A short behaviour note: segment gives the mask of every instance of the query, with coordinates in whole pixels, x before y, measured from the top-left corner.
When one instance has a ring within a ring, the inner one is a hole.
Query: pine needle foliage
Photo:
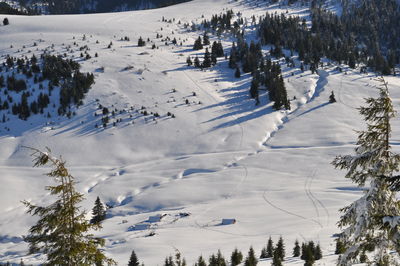
[[[105,240],[88,233],[89,230],[98,230],[102,227],[98,224],[91,224],[85,219],[86,211],[81,211],[79,205],[84,199],[83,195],[76,191],[74,177],[69,173],[64,160],[53,157],[49,149],[45,152],[36,149],[28,148],[33,151],[32,155],[35,168],[49,164],[52,167],[50,172],[46,174],[54,180],[56,184],[45,187],[57,200],[48,206],[37,206],[27,201],[23,201],[24,205],[28,208],[27,213],[39,217],[37,223],[29,229],[29,234],[23,238],[29,245],[29,254],[41,252],[47,255],[46,265],[51,265],[74,266],[79,265],[83,266],[96,265],[117,265],[112,259],[107,258],[99,248],[105,245]]]
[[[389,142],[391,134],[390,120],[395,117],[395,112],[389,93],[388,86],[384,79],[378,79],[382,84],[379,89],[379,98],[366,98],[366,107],[358,108],[367,125],[366,131],[358,131],[358,139],[355,150],[355,155],[337,156],[332,163],[336,168],[347,170],[346,178],[350,179],[360,187],[370,184],[362,197],[341,210],[343,214],[338,224],[342,229],[340,240],[344,246],[344,252],[338,260],[338,265],[350,265],[360,261],[359,256],[368,250],[371,261],[379,265],[397,265],[395,257],[398,253],[392,253],[393,250],[399,251],[399,238],[394,236],[393,231],[397,232],[398,224],[391,228],[383,222],[388,217],[398,217],[400,213],[399,203],[396,198],[395,192],[390,189],[390,181],[393,177],[393,173],[398,171],[398,165],[400,161],[400,156],[392,152]]]

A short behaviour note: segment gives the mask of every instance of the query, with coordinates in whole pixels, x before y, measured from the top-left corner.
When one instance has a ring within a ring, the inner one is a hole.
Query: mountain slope
[[[47,169],[32,169],[29,152],[21,146],[50,147],[54,153],[62,155],[78,182],[78,190],[87,196],[83,208],[90,210],[97,196],[111,207],[100,234],[107,239],[105,252],[122,265],[127,262],[132,248],[147,265],[160,265],[165,257],[179,249],[190,264],[201,254],[206,257],[220,248],[227,258],[235,246],[246,252],[251,244],[258,254],[270,235],[276,240],[280,234],[285,238],[288,254],[295,239],[320,241],[325,256],[319,265],[331,265],[335,261],[333,236],[337,231],[338,210],[359,196],[361,192],[345,179],[342,173],[334,170],[330,164],[335,155],[352,152],[356,136],[353,130],[363,128],[356,108],[363,104],[363,97],[376,95],[374,74],[360,74],[343,66],[344,72],[337,71],[335,66],[326,66],[318,75],[282,66],[284,81],[291,99],[292,111],[275,111],[265,95],[261,95],[261,104],[257,106],[247,95],[251,77],[248,73],[236,80],[225,59],[209,71],[186,67],[186,56],[203,54],[192,50],[193,41],[202,33],[185,30],[184,23],[197,23],[229,8],[243,13],[252,38],[251,15],[263,15],[267,10],[307,16],[307,7],[249,6],[242,2],[219,0],[194,1],[156,10],[102,14],[34,17],[9,16],[10,26],[0,28],[6,42],[0,42],[0,54],[4,61],[7,54],[14,56],[40,54],[42,49],[54,50],[55,55],[65,53],[68,47],[70,55],[81,63],[82,71],[95,73],[95,83],[73,118],[35,115],[26,122],[15,118],[0,125],[0,171],[2,185],[0,189],[0,262],[19,262],[22,257],[27,263],[40,264],[44,256],[26,256],[27,246],[20,238],[36,220],[27,215],[20,201],[26,199],[42,205],[52,201],[43,189],[52,181],[42,175]],[[122,119],[114,128],[110,122],[106,129],[101,127],[100,104],[110,110],[118,109],[113,120]],[[150,230],[133,231],[131,227],[156,214],[167,214],[160,222],[153,223]],[[388,80],[397,109],[399,105],[399,79],[391,76]],[[88,46],[91,59],[81,60],[79,47]],[[236,218],[236,225],[219,226],[222,218]],[[167,36],[182,41],[182,46],[164,43]],[[144,47],[136,47],[139,36],[151,41]],[[327,104],[332,89],[336,95],[338,103]],[[288,258],[287,265],[302,265],[301,260]],[[229,49],[231,39],[222,37],[224,48]],[[141,113],[145,111],[161,114],[159,118]],[[394,133],[400,128],[397,119],[394,125]],[[258,265],[270,265],[267,259]],[[151,49],[152,41],[159,49]],[[131,41],[121,41],[126,35]],[[146,237],[154,230],[155,236]],[[157,33],[164,36],[156,40]]]

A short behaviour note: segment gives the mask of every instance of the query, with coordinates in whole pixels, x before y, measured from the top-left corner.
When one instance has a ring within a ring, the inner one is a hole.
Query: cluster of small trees
[[[361,5],[349,5],[340,17],[317,6],[311,9],[312,13],[312,28],[308,28],[305,20],[298,17],[266,14],[260,21],[258,28],[259,35],[262,43],[274,45],[275,55],[284,48],[298,51],[300,60],[303,60],[305,64],[310,64],[315,70],[324,56],[340,63],[345,63],[354,69],[357,63],[362,63],[385,75],[393,73],[395,64],[400,63],[400,53],[395,45],[400,39],[400,32],[394,21],[400,21],[400,11],[394,2],[389,0],[379,1],[361,1]],[[366,2],[374,2],[370,4]]]
[[[80,65],[75,61],[68,59],[64,59],[60,56],[51,55],[46,53],[41,55],[40,60],[34,55],[30,58],[24,57],[18,58],[7,56],[6,60],[0,68],[0,73],[4,70],[6,73],[11,71],[5,79],[3,75],[0,75],[0,88],[6,86],[6,88],[3,92],[6,97],[4,100],[0,99],[0,110],[8,110],[11,105],[11,110],[14,115],[18,115],[19,119],[26,120],[32,114],[44,113],[44,109],[50,104],[50,96],[53,90],[56,86],[60,87],[58,115],[64,115],[71,116],[73,112],[71,110],[72,106],[77,106],[81,105],[84,97],[94,82],[94,75],[91,73],[83,73],[79,71]],[[32,99],[33,93],[33,89],[28,91],[27,81],[32,80],[34,84],[39,83],[39,90],[41,90],[36,99]],[[22,94],[19,102],[8,94],[11,91]],[[49,80],[46,93],[43,81]],[[26,75],[21,78],[17,78],[17,74],[21,74]]]
[[[190,56],[188,57],[186,63],[187,61],[188,66],[194,65],[195,67],[200,68],[208,68],[217,64],[217,58],[219,57],[223,57],[224,55],[224,50],[221,41],[218,42],[214,41],[211,47],[211,54],[208,47],[205,50],[205,52],[203,62],[200,62],[200,60],[198,56],[195,57],[193,62]],[[208,38],[207,33],[205,33],[203,38],[203,42],[200,36],[198,38],[195,42],[193,48],[195,50],[199,50],[203,49],[203,45],[209,45],[210,43],[209,39]]]

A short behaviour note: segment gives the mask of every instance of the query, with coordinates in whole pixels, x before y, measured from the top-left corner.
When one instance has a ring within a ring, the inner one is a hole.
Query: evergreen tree
[[[270,265],[275,266],[282,266],[282,260],[278,250],[276,249],[275,248],[272,260],[272,264]]]
[[[193,64],[193,63],[190,56],[188,56],[186,62],[188,66],[194,65]]]
[[[337,240],[336,238],[336,243],[335,254],[343,254],[345,252],[346,248],[344,244],[340,239],[339,237]]]
[[[199,50],[203,49],[203,46],[201,37],[199,36],[197,40],[196,38],[196,40],[193,47],[194,50]]]
[[[9,25],[9,21],[8,18],[4,18],[3,20],[3,24],[4,26]]]
[[[295,245],[293,249],[293,257],[299,257],[300,255],[300,248],[298,240],[296,240],[295,243]]]
[[[274,252],[277,252],[278,255],[281,260],[283,261],[285,256],[285,249],[284,242],[282,236],[281,236],[278,241]]]
[[[261,251],[260,257],[261,259],[264,258],[268,258],[267,255],[267,251],[266,247],[263,247]]]
[[[211,67],[212,62],[211,61],[210,53],[209,52],[207,47],[206,49],[203,62],[202,65],[205,68]]]
[[[242,261],[243,260],[243,256],[241,252],[236,248],[235,249],[232,253],[231,256],[231,266],[235,266],[239,265]]]
[[[256,266],[258,262],[257,258],[255,257],[255,253],[253,248],[251,246],[248,253],[248,255],[245,260],[244,265],[245,266]]]
[[[41,252],[47,255],[47,260],[46,264],[53,265],[83,265],[104,264],[113,265],[116,263],[111,259],[107,258],[99,248],[105,244],[105,240],[86,233],[90,230],[95,230],[100,229],[100,225],[91,224],[85,218],[86,213],[79,210],[78,204],[84,199],[83,195],[76,191],[74,177],[71,175],[66,167],[66,162],[51,155],[51,151],[43,152],[37,149],[33,149],[34,166],[37,167],[49,164],[53,167],[47,175],[53,178],[58,184],[45,187],[53,195],[58,199],[48,206],[43,207],[34,205],[26,201],[22,202],[28,207],[28,213],[39,217],[38,223],[30,228],[29,234],[23,238],[29,245],[29,254]]]
[[[267,243],[267,258],[272,258],[273,256],[274,251],[272,238],[270,236]]]
[[[201,64],[199,58],[196,56],[194,60],[194,66],[197,68],[201,67]]]
[[[318,243],[314,250],[314,256],[315,260],[320,260],[322,257],[322,252],[319,244]]]
[[[203,40],[203,44],[205,45],[209,45],[210,43],[209,38],[206,31],[205,33],[204,31]]]
[[[389,182],[392,178],[393,172],[398,171],[400,156],[392,152],[389,142],[391,134],[390,120],[396,115],[389,94],[387,83],[381,78],[382,85],[379,90],[379,97],[366,99],[367,106],[359,109],[367,124],[367,130],[359,132],[357,144],[355,151],[356,155],[337,156],[332,164],[337,168],[347,170],[346,178],[350,179],[359,186],[363,186],[367,183],[371,184],[362,197],[341,210],[343,214],[339,222],[339,226],[344,229],[339,239],[345,244],[345,252],[341,255],[338,265],[346,265],[353,263],[366,248],[374,250],[375,257],[373,261],[378,265],[384,265],[394,263],[392,250],[399,251],[398,236],[398,222],[393,222],[393,217],[400,217],[400,211],[395,192],[389,189]]]
[[[195,264],[195,266],[207,266],[207,264],[202,256],[200,256]]]
[[[94,224],[98,224],[105,220],[106,216],[106,211],[99,197],[97,197],[95,201],[95,205],[92,210],[92,218],[90,221],[90,223]]]
[[[140,35],[140,38],[138,40],[138,46],[141,47],[145,46],[146,44],[142,37]]]
[[[329,102],[331,103],[335,103],[336,101],[335,96],[333,91],[332,91],[330,96],[329,97]]]
[[[134,251],[135,250],[132,250],[130,258],[128,265],[129,266],[140,266],[139,260],[138,259]]]

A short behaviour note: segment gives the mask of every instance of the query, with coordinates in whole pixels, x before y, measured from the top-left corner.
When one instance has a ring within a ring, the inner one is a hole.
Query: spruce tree
[[[128,265],[129,266],[140,266],[139,260],[138,259],[133,249],[130,256],[130,259]]]
[[[195,266],[207,266],[207,264],[202,256],[200,256],[195,264]]]
[[[202,65],[205,68],[211,67],[211,58],[210,54],[208,50],[208,48],[206,48],[206,49],[203,62]]]
[[[390,181],[394,172],[398,171],[398,165],[400,161],[400,156],[392,152],[389,142],[391,134],[390,120],[396,115],[389,94],[387,83],[381,78],[382,85],[379,89],[379,98],[366,98],[367,107],[358,108],[367,124],[367,129],[359,132],[355,155],[337,156],[332,164],[337,168],[347,170],[346,178],[350,179],[359,186],[370,184],[362,197],[341,210],[343,214],[338,224],[343,230],[339,239],[345,244],[345,251],[340,257],[337,265],[347,265],[357,261],[357,257],[367,248],[374,251],[372,261],[380,265],[393,264],[395,254],[390,251],[394,250],[399,251],[398,239],[399,235],[397,222],[393,223],[393,217],[400,217],[400,211],[395,191],[390,190]]]
[[[295,243],[295,245],[293,249],[293,257],[299,257],[300,255],[300,248],[298,240],[296,240]]]
[[[244,266],[256,266],[258,262],[257,258],[255,257],[255,253],[253,248],[251,246],[248,253],[248,254],[244,263]]]
[[[279,256],[279,257],[283,262],[285,255],[285,249],[284,242],[282,236],[281,236],[278,241],[276,247],[275,251]]]
[[[267,244],[267,258],[272,258],[273,256],[274,249],[273,246],[273,242],[271,237],[269,237]]]
[[[92,220],[91,218],[90,223],[94,224],[98,224],[105,220],[106,216],[106,211],[99,197],[97,197],[95,203],[95,205],[92,210]]]
[[[235,249],[232,253],[231,256],[231,266],[236,266],[240,264],[243,260],[243,256],[241,252],[236,248]]]
[[[272,260],[272,264],[270,265],[275,266],[282,266],[282,260],[278,250],[276,249],[275,248]]]
[[[329,102],[331,103],[335,103],[336,101],[335,96],[333,91],[332,91],[329,97]]]
[[[105,240],[94,236],[88,233],[89,230],[97,230],[101,228],[99,224],[91,224],[85,218],[86,213],[80,210],[78,204],[84,200],[83,195],[76,191],[74,177],[71,175],[66,167],[66,162],[60,159],[53,157],[49,148],[45,153],[37,149],[29,148],[33,151],[32,155],[34,159],[34,167],[46,165],[50,165],[53,169],[46,175],[55,180],[56,184],[46,187],[50,194],[56,197],[56,201],[48,206],[37,206],[27,201],[22,201],[28,208],[28,213],[40,217],[35,225],[30,228],[29,234],[23,238],[29,245],[29,254],[41,252],[47,255],[47,260],[46,264],[53,265],[68,265],[66,266],[102,264],[115,265],[115,262],[111,259],[107,258],[99,248],[105,245]]]

